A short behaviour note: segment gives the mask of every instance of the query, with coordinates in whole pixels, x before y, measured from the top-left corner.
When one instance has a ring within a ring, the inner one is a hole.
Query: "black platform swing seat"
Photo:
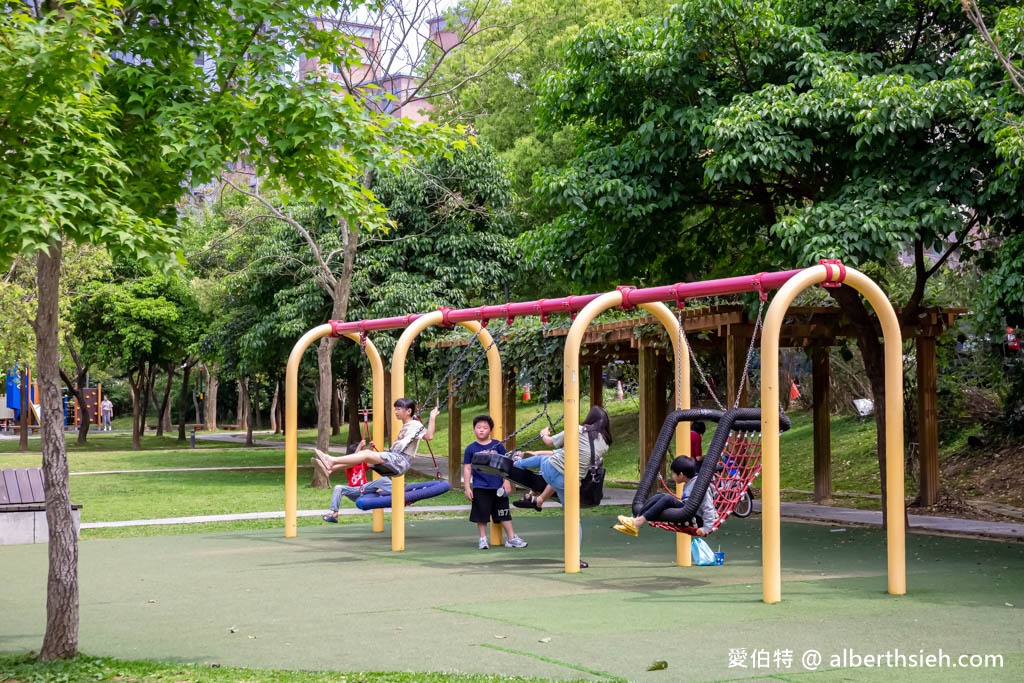
[[[734,408],[726,410],[695,409],[677,410],[669,414],[661,429],[632,502],[633,516],[639,516],[654,490],[679,423],[699,421],[718,423],[693,488],[683,507],[667,509],[658,519],[646,520],[653,527],[694,536],[703,523],[697,514],[708,487],[712,487],[714,504],[719,517],[710,531],[715,531],[732,513],[741,497],[761,471],[761,410],[757,408]],[[780,431],[786,431],[791,426],[788,418],[780,414]]]

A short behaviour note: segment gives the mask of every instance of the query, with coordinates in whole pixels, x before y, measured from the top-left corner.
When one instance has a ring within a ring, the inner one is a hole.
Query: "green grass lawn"
[[[74,445],[76,435],[68,434],[72,501],[83,504],[83,522],[94,522],[274,511],[284,509],[283,447],[279,446],[248,448],[239,445],[199,440],[194,450],[179,443],[175,437],[144,436],[142,451],[132,451],[129,434],[94,432],[85,447]],[[832,420],[833,488],[837,493],[879,494],[877,464],[874,455],[874,423],[840,416]],[[638,478],[638,417],[634,400],[608,402],[615,442],[605,461],[609,480],[630,483]],[[813,433],[810,413],[791,414],[793,428],[782,436],[782,488],[798,491],[813,489]],[[0,441],[0,467],[38,466],[41,461],[38,439],[31,439],[29,453],[17,452],[17,440]],[[303,468],[299,473],[298,509],[327,509],[330,491],[308,489],[309,471]],[[448,414],[441,413],[433,443],[435,452],[447,451]],[[463,408],[462,439],[467,445],[472,438],[470,418],[485,409],[481,403]],[[449,493],[429,500],[425,505],[460,505],[467,504],[459,486]],[[253,467],[280,467],[272,470],[185,471],[138,472],[142,470],[171,470],[189,468],[248,468]],[[540,412],[537,404],[521,407],[517,418],[522,425]],[[310,442],[316,437],[314,430],[303,430],[299,441]],[[522,439],[530,439],[546,421],[537,422]],[[561,402],[551,404],[550,411],[556,418],[561,415]],[[806,500],[799,492],[785,495],[789,500]],[[78,474],[105,471],[130,472],[110,474]],[[877,508],[879,502],[867,498],[867,504]],[[856,504],[853,499],[843,499],[842,505]],[[303,523],[321,523],[317,517]],[[300,452],[300,466],[306,461]],[[268,526],[281,524],[272,520]]]
[[[149,661],[128,661],[82,655],[68,661],[39,662],[31,655],[0,655],[0,680],[7,681],[79,683],[99,681],[115,681],[119,683],[156,682],[181,683],[235,683],[239,681],[250,683],[358,683],[487,683],[500,681],[521,682],[537,681],[541,679],[502,675],[492,676],[444,673],[378,672],[361,672],[357,673],[289,671]]]

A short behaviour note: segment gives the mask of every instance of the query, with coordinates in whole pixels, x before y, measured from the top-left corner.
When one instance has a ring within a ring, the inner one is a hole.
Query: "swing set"
[[[781,526],[779,480],[779,434],[786,421],[780,414],[779,357],[780,333],[784,316],[797,295],[809,287],[820,284],[827,287],[850,286],[862,294],[876,312],[883,332],[886,395],[887,519],[888,593],[906,593],[903,499],[902,338],[895,312],[882,290],[865,275],[836,261],[824,261],[810,268],[640,289],[624,286],[605,293],[454,310],[446,308],[427,313],[352,322],[332,321],[309,330],[294,346],[287,365],[285,407],[285,537],[297,536],[297,419],[298,367],[305,350],[323,336],[345,337],[365,345],[373,376],[373,414],[384,415],[384,372],[378,351],[366,337],[372,331],[403,329],[392,358],[391,395],[404,397],[406,359],[411,345],[422,331],[433,325],[460,325],[470,331],[485,350],[489,379],[488,409],[495,422],[493,438],[503,440],[501,358],[486,325],[492,319],[505,319],[510,325],[516,317],[568,313],[574,318],[565,340],[563,380],[565,471],[578,471],[580,410],[580,352],[585,331],[596,317],[613,306],[625,309],[641,308],[652,314],[666,330],[674,348],[675,366],[676,424],[663,427],[666,454],[674,432],[676,454],[690,454],[689,423],[697,415],[720,423],[711,442],[723,464],[753,463],[759,450],[762,481],[762,549],[763,601],[770,603],[781,601]],[[742,408],[707,413],[690,411],[690,352],[678,319],[664,302],[684,308],[688,299],[758,291],[765,301],[771,290],[778,290],[765,315],[761,340],[761,410],[752,412]],[[580,571],[580,504],[578,487],[569,486],[564,501],[564,572],[573,573]],[[392,497],[392,551],[405,550],[404,477],[396,476]],[[677,565],[690,565],[689,543],[685,532],[686,520],[680,518],[676,547]],[[753,478],[756,466],[742,465],[737,483]],[[375,443],[384,443],[383,420],[373,421]],[[712,461],[705,475],[710,486],[716,465]],[[395,419],[392,432],[397,434],[400,424]],[[375,510],[374,531],[378,524]]]

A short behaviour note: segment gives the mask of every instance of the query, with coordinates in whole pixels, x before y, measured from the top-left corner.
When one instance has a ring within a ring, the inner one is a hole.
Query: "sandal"
[[[320,473],[329,480],[330,477],[329,470],[325,468],[324,464],[319,457],[314,457],[312,461],[314,469]]]
[[[539,511],[543,508],[536,503],[536,497],[531,492],[527,492],[520,500],[513,501],[513,505],[518,508],[525,509],[533,509]]]
[[[315,448],[315,457],[313,460],[314,466],[329,480],[332,470],[332,464],[327,454]]]
[[[322,516],[322,520],[329,523],[338,523],[338,519],[335,515],[326,514]]]

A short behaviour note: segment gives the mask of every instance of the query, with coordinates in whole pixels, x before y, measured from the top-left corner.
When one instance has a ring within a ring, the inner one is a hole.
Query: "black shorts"
[[[497,497],[497,490],[491,489],[473,488],[473,497],[470,518],[470,522],[483,523],[490,521],[497,523],[511,520],[508,495]]]

